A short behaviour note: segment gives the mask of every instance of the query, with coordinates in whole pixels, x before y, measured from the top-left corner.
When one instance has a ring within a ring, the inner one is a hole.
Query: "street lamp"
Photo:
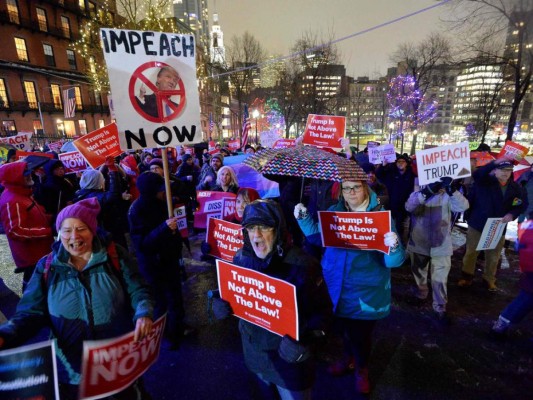
[[[394,122],[391,122],[389,125],[389,143],[391,143],[392,137],[392,133],[395,126]]]
[[[255,141],[256,147],[258,144],[258,131],[257,120],[260,115],[260,112],[256,109],[254,109],[252,113],[252,117],[255,119]]]

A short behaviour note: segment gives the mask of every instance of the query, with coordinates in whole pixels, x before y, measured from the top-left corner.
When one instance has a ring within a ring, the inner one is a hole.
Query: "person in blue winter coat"
[[[368,393],[370,389],[368,378],[368,366],[371,350],[372,334],[377,320],[384,318],[390,314],[391,292],[391,276],[390,269],[401,266],[405,257],[404,249],[395,231],[385,233],[385,245],[389,246],[390,250],[388,255],[378,251],[327,247],[322,260],[323,273],[334,307],[336,324],[347,339],[355,358],[356,368],[356,390],[361,393]],[[340,199],[338,203],[330,207],[328,211],[344,212],[349,211],[380,211],[381,207],[378,203],[376,194],[369,189],[364,171],[358,166],[356,167],[357,180],[342,182]],[[321,243],[320,226],[308,213],[302,203],[295,206],[295,216],[304,234],[311,241]]]
[[[96,198],[89,198],[64,208],[58,215],[56,222],[59,239],[53,246],[51,256],[45,256],[39,262],[26,290],[23,295],[12,318],[0,327],[0,348],[20,346],[37,334],[41,328],[48,327],[57,341],[58,375],[61,399],[73,400],[78,398],[77,393],[80,380],[83,342],[87,340],[97,340],[117,337],[135,329],[135,340],[140,340],[152,330],[153,302],[148,286],[142,281],[135,262],[122,247],[116,246],[114,255],[110,252],[108,238],[97,233],[97,216],[101,208]],[[136,397],[140,390],[136,384],[115,395],[114,399],[130,400]],[[120,270],[114,267],[111,258],[118,256]]]

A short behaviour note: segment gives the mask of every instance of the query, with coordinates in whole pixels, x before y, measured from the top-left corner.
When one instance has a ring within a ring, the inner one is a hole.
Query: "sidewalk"
[[[431,303],[416,308],[407,302],[409,290],[413,282],[408,265],[393,271],[392,285],[393,299],[391,315],[377,324],[370,373],[370,379],[374,388],[370,396],[356,396],[354,376],[350,375],[337,378],[327,375],[325,361],[319,362],[316,382],[313,393],[315,400],[381,399],[405,400],[486,399],[511,400],[531,399],[533,391],[533,349],[529,339],[533,333],[533,320],[531,316],[512,332],[510,339],[504,343],[496,343],[487,338],[491,323],[518,292],[516,284],[518,276],[517,254],[511,249],[505,249],[502,258],[502,265],[509,268],[500,270],[498,284],[501,289],[499,293],[490,293],[481,288],[481,279],[478,271],[475,283],[469,290],[463,290],[455,284],[459,278],[463,248],[459,247],[453,257],[449,283],[449,310],[454,324],[447,329],[440,329],[433,323]],[[260,399],[253,378],[244,365],[236,318],[232,317],[222,322],[209,323],[206,311],[206,291],[217,286],[215,266],[199,261],[199,246],[204,234],[199,234],[191,238],[193,256],[184,249],[189,277],[184,287],[188,323],[198,329],[197,336],[187,337],[179,351],[170,351],[164,341],[158,362],[148,370],[145,376],[146,385],[154,400],[194,399],[239,400]],[[14,297],[13,292],[20,288],[19,276],[12,276],[13,265],[7,265],[5,236],[0,236],[0,275],[11,294],[0,298],[0,310],[6,313],[4,298]],[[464,233],[456,229],[453,235],[455,247],[464,243]]]

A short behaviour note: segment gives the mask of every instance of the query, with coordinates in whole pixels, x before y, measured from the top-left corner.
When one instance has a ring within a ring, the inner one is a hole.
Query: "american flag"
[[[209,115],[209,132],[212,132],[214,128],[215,124],[213,120],[213,117],[211,112]]]
[[[63,93],[63,99],[64,117],[65,119],[69,118],[73,118],[75,117],[76,105],[75,88],[73,87],[62,91],[64,92]]]
[[[249,131],[250,133],[251,128],[251,124],[249,116],[248,107],[246,104],[244,107],[244,117],[242,130],[241,137],[241,149],[245,147],[248,141]]]

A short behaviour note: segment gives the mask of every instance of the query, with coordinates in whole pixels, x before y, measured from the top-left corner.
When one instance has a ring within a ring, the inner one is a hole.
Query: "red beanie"
[[[59,232],[63,221],[68,218],[75,218],[79,219],[86,224],[93,234],[96,235],[97,227],[97,218],[100,211],[100,206],[97,198],[93,197],[93,198],[84,199],[72,205],[65,207],[58,215],[56,221],[56,230]]]

